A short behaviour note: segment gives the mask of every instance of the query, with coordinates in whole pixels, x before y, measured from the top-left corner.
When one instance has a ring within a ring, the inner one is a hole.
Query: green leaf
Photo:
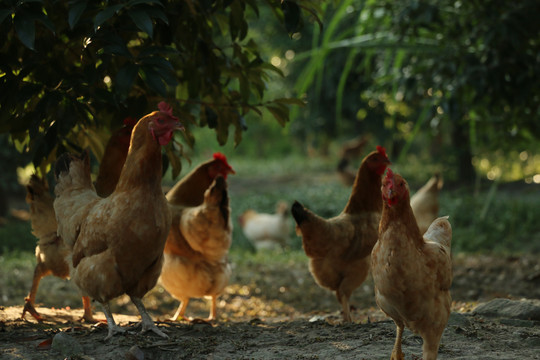
[[[297,32],[300,26],[300,9],[296,2],[292,1],[282,1],[282,10],[284,14],[285,26],[288,33],[291,34]]]
[[[169,25],[169,21],[165,13],[160,9],[153,7],[151,8],[146,9],[146,12],[151,18],[156,19],[156,18],[162,20],[165,24]]]
[[[14,18],[14,23],[16,32],[21,42],[29,49],[34,50],[35,36],[35,20],[29,17],[24,13],[17,13]]]
[[[128,2],[127,7],[131,7],[142,4],[151,5],[158,5],[162,7],[164,6],[160,0],[130,0],[132,1]]]
[[[287,122],[289,119],[289,111],[287,107],[285,106],[279,106],[269,105],[265,107],[271,112],[271,113],[281,126],[285,126]]]
[[[0,9],[0,24],[9,16],[12,14],[12,10],[10,9]]]
[[[131,18],[137,27],[142,31],[148,34],[152,39],[153,35],[153,24],[152,20],[144,10],[138,9],[129,9],[128,14]]]
[[[116,85],[118,92],[125,96],[128,94],[136,78],[139,68],[136,64],[128,64],[118,70],[116,77]]]
[[[159,73],[152,68],[144,65],[141,69],[141,75],[143,79],[150,89],[155,92],[164,97],[166,96],[167,91],[166,86]]]
[[[273,102],[275,102],[290,105],[305,106],[306,104],[303,100],[295,98],[277,98],[279,99],[274,99]]]
[[[87,0],[78,0],[70,2],[70,6],[68,14],[68,22],[71,29],[73,29],[76,25],[80,19],[80,18],[87,6]]]
[[[114,16],[114,14],[119,12],[124,6],[124,4],[118,4],[109,7],[103,10],[97,14],[94,20],[94,31],[97,31],[100,26],[109,19]]]

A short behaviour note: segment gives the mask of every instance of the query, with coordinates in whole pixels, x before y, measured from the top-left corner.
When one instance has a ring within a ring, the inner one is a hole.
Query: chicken
[[[164,263],[161,275],[160,282],[171,295],[181,302],[172,320],[183,318],[190,298],[211,297],[211,308],[208,320],[216,319],[217,298],[224,290],[227,285],[232,271],[227,256],[232,240],[232,226],[226,180],[223,175],[218,174],[210,186],[205,192],[202,204],[194,207],[171,205],[173,220],[173,224],[165,245],[164,254]]]
[[[97,194],[102,197],[107,197],[113,192],[116,186],[128,152],[132,130],[136,123],[136,120],[130,117],[124,119],[124,126],[114,132],[109,139],[105,148],[104,155],[101,161],[98,174],[95,185]]]
[[[156,284],[162,266],[165,241],[171,226],[171,214],[161,187],[162,166],[161,147],[171,140],[174,130],[180,129],[181,125],[168,104],[161,102],[158,110],[139,119],[132,132],[129,150],[116,188],[108,198],[102,198],[98,196],[91,181],[88,157],[81,159],[65,154],[58,159],[55,166],[56,183],[54,205],[59,233],[70,250],[69,262],[71,277],[83,294],[102,303],[108,326],[107,340],[117,333],[126,331],[116,325],[109,307],[109,301],[123,294],[128,294],[142,316],[142,332],[151,331],[163,337],[167,337],[152,321],[142,302],[142,297]]]
[[[389,170],[382,184],[383,207],[379,231],[379,240],[372,251],[372,275],[374,280],[376,301],[381,310],[394,320],[397,327],[396,341],[390,359],[397,360],[405,359],[401,347],[401,339],[405,325],[423,338],[423,360],[436,360],[440,340],[450,314],[451,298],[449,290],[452,282],[451,242],[452,230],[447,217],[441,217],[434,220],[423,237],[416,222],[409,201],[409,189],[406,181],[399,175]]]
[[[337,168],[337,172],[340,180],[344,185],[348,187],[353,185],[356,177],[356,171],[350,166],[351,160],[355,160],[360,157],[362,153],[364,148],[369,140],[369,136],[361,136],[345,142],[341,147],[340,152],[340,159]]]
[[[169,203],[174,205],[195,206],[202,204],[205,192],[219,173],[226,179],[229,173],[235,174],[235,172],[228,163],[225,155],[221,153],[214,153],[213,158],[201,164],[195,168],[178,182],[175,185],[170,191],[168,191],[166,196]]]
[[[340,153],[340,157],[346,159],[359,158],[362,153],[364,148],[370,139],[369,136],[360,136],[358,137],[347,141],[341,146]]]
[[[341,214],[330,219],[320,217],[296,202],[292,205],[292,213],[297,225],[297,233],[302,236],[303,247],[306,254],[310,259],[309,268],[315,280],[320,286],[336,292],[337,299],[342,306],[343,318],[344,322],[351,322],[349,299],[352,293],[367,277],[370,265],[369,255],[377,240],[377,232],[382,205],[380,189],[381,183],[381,177],[390,162],[383,148],[378,146],[376,151],[372,152],[363,159],[358,171],[349,200]]]
[[[38,238],[38,244],[35,251],[37,263],[34,272],[31,289],[26,299],[21,318],[25,317],[27,311],[37,320],[41,322],[42,318],[34,307],[36,295],[40,281],[44,276],[53,275],[65,280],[69,275],[69,267],[65,259],[69,251],[62,240],[57,234],[57,224],[53,207],[53,198],[49,192],[48,186],[45,180],[40,179],[37,175],[33,175],[26,187],[27,191],[26,200],[30,207],[30,218],[32,225],[32,233]],[[94,322],[89,298],[85,296],[83,299],[84,314],[83,319],[89,322]]]
[[[432,178],[411,197],[410,204],[419,227],[422,234],[428,229],[433,220],[437,218],[439,210],[439,193],[443,185],[443,179],[437,172]]]
[[[338,164],[337,168],[337,172],[340,180],[344,186],[348,187],[353,185],[356,178],[356,172],[350,167],[350,163],[349,159],[345,158],[341,158]]]
[[[41,317],[34,307],[36,294],[41,278],[51,274],[64,279],[69,278],[69,266],[65,258],[69,251],[61,238],[57,236],[56,231],[57,224],[53,206],[53,198],[48,192],[48,185],[34,174],[27,186],[27,196],[26,200],[30,205],[31,220],[34,234],[39,240],[36,249],[37,264],[35,269],[30,293],[25,299],[25,304],[21,318],[24,318],[27,311],[38,321],[42,321]],[[135,121],[131,118],[125,118],[124,126],[114,132],[108,140],[100,166],[95,186],[97,194],[103,197],[110,195],[116,186],[119,176],[127,155],[131,134]],[[94,322],[89,298],[84,295],[83,300],[84,315],[83,320],[90,322]]]
[[[290,233],[291,225],[289,217],[289,205],[283,201],[279,201],[276,206],[276,210],[275,214],[257,213],[254,209],[249,209],[245,211],[239,216],[238,220],[245,236],[254,246],[258,251],[279,248],[283,249],[286,245]]]

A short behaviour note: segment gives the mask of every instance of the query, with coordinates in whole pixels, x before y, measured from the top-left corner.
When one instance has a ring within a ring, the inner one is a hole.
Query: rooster
[[[142,316],[142,332],[151,331],[163,337],[167,337],[152,321],[142,302],[142,298],[156,283],[161,271],[165,241],[171,225],[171,214],[161,187],[162,161],[161,146],[167,144],[172,138],[174,130],[182,128],[177,118],[172,115],[172,108],[162,101],[159,105],[159,110],[145,116],[139,120],[132,131],[129,150],[115,190],[106,199],[98,196],[91,181],[88,157],[81,159],[65,154],[57,160],[55,167],[56,185],[54,207],[58,224],[58,232],[70,250],[71,278],[84,294],[100,302],[103,306],[108,325],[107,340],[117,333],[126,331],[116,325],[109,307],[109,301],[123,294],[128,294]]]
[[[377,240],[377,232],[382,205],[380,189],[381,183],[381,177],[390,162],[384,149],[378,145],[377,149],[366,156],[359,167],[349,200],[341,214],[330,219],[325,219],[304,208],[300,203],[295,202],[292,207],[292,213],[297,225],[297,233],[302,236],[303,247],[306,254],[310,259],[309,268],[315,280],[320,286],[336,292],[337,299],[342,306],[343,322],[351,322],[349,299],[353,291],[364,281],[368,274],[370,265],[369,255]]]
[[[433,177],[429,179],[427,183],[423,186],[411,197],[410,204],[419,227],[422,234],[428,229],[433,220],[437,218],[439,210],[439,193],[443,185],[443,179],[437,172]]]
[[[36,249],[36,258],[37,262],[29,295],[25,299],[25,304],[21,318],[28,312],[38,321],[42,321],[41,317],[34,307],[36,294],[41,278],[51,274],[63,279],[69,278],[69,266],[65,258],[69,251],[61,238],[57,236],[57,225],[53,205],[53,199],[48,192],[48,187],[45,181],[33,174],[27,187],[27,196],[26,201],[29,203],[33,233],[39,240]],[[95,185],[97,194],[103,197],[110,195],[115,188],[127,155],[132,130],[135,123],[132,118],[125,118],[124,126],[114,132],[108,140],[100,166],[98,175]],[[84,295],[83,300],[84,315],[83,320],[90,322],[96,322],[93,317],[89,298]]]
[[[238,219],[240,225],[246,238],[253,244],[258,251],[263,250],[276,248],[278,246],[283,249],[289,237],[291,227],[289,215],[289,206],[285,201],[280,201],[276,206],[276,210],[275,214],[259,213],[252,209],[248,209],[241,214]]]
[[[372,251],[372,273],[375,286],[376,301],[381,310],[394,320],[397,328],[396,340],[390,359],[404,360],[401,345],[401,340],[405,325],[423,338],[423,360],[436,360],[440,340],[450,314],[451,298],[449,290],[452,282],[452,271],[451,248],[452,229],[447,217],[441,217],[434,220],[423,236],[417,224],[410,205],[408,183],[399,175],[394,173],[389,169],[382,183],[382,197],[384,202],[379,229],[379,240]]]
[[[164,251],[164,263],[160,279],[161,283],[170,294],[181,302],[172,320],[183,318],[190,299],[210,296],[212,301],[210,313],[208,320],[216,319],[217,298],[227,286],[231,271],[227,256],[232,240],[232,227],[226,181],[223,175],[218,174],[210,186],[205,192],[202,204],[194,207],[176,206],[171,205],[173,220],[172,228],[168,236]]]
[[[31,290],[26,298],[21,318],[25,317],[26,312],[30,313],[34,318],[40,322],[43,320],[41,316],[35,309],[34,305],[39,284],[42,278],[49,275],[53,275],[62,279],[69,278],[69,267],[65,259],[69,252],[69,250],[62,240],[57,234],[57,222],[55,216],[53,205],[53,197],[50,195],[48,186],[45,180],[40,179],[37,175],[33,175],[26,187],[27,191],[26,201],[30,207],[30,218],[32,226],[32,233],[38,238],[38,244],[35,251],[37,263],[33,275]],[[83,320],[90,322],[95,322],[93,316],[89,298],[84,295],[83,300],[84,315]]]

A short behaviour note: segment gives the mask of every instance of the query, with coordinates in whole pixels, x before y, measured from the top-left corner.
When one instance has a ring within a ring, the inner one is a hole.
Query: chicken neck
[[[384,202],[379,229],[379,241],[383,240],[382,234],[395,224],[400,224],[405,226],[401,227],[407,230],[402,234],[401,238],[412,239],[417,247],[423,246],[424,242],[415,218],[409,203],[409,197],[402,199],[395,204],[391,206]]]
[[[208,168],[215,160],[210,160],[198,166],[186,175],[174,185],[172,189],[166,195],[168,202],[175,205],[193,206],[197,206],[203,203],[204,197],[204,193],[208,187],[209,187],[213,180],[208,174]]]
[[[360,167],[353,185],[351,194],[347,203],[343,211],[345,213],[352,214],[367,211],[373,211],[380,212],[382,207],[381,194],[381,176],[368,167],[364,162]]]
[[[161,185],[162,171],[161,147],[148,130],[148,124],[151,119],[147,116],[139,121],[133,131],[130,144],[129,150],[115,191],[126,191],[143,186],[157,193],[162,193]]]

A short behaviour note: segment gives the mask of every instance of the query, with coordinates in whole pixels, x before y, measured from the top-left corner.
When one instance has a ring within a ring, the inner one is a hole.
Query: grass
[[[281,159],[253,160],[242,157],[237,159],[233,155],[228,158],[237,173],[228,177],[232,215],[234,229],[232,250],[242,252],[253,252],[253,247],[241,232],[237,219],[242,212],[251,207],[260,212],[274,212],[277,201],[284,200],[290,204],[296,199],[323,217],[335,216],[341,211],[349,196],[351,190],[340,183],[334,171],[334,161],[330,158],[303,158],[292,156]],[[540,194],[535,187],[524,183],[517,188],[508,189],[501,185],[494,192],[487,189],[476,194],[465,188],[443,188],[440,198],[440,215],[450,215],[450,220],[453,226],[453,252],[488,252],[513,253],[540,252],[540,224],[536,219],[540,218]],[[15,252],[33,252],[36,244],[29,223],[8,219],[7,224],[0,226],[0,255]],[[290,250],[301,250],[301,242],[291,226],[289,246]],[[411,174],[409,182],[413,184],[421,184],[425,179],[414,178]],[[193,159],[194,166],[205,158]],[[164,182],[170,184],[174,183],[169,179],[165,178]],[[188,166],[183,173],[190,171]],[[399,163],[394,166],[399,169]],[[410,168],[409,173],[414,173]]]

